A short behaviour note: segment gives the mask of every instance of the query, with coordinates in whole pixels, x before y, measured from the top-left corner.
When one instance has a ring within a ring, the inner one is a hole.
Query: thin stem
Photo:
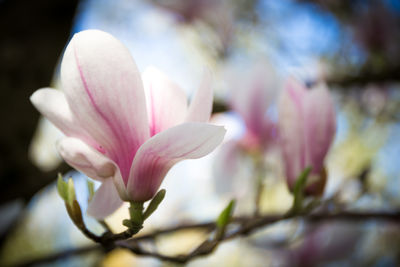
[[[130,214],[130,218],[128,221],[127,219],[123,221],[123,225],[124,225],[129,228],[126,232],[130,234],[131,236],[137,233],[143,228],[144,216],[143,212],[144,208],[142,202],[130,202],[129,212]]]
[[[263,189],[265,174],[265,169],[262,155],[258,153],[253,157],[255,164],[254,164],[256,176],[255,179],[255,193],[256,191],[255,200],[255,206],[254,215],[259,217],[260,213],[260,209],[262,197]]]
[[[152,240],[158,236],[175,232],[183,230],[187,230],[200,229],[204,230],[208,232],[215,230],[216,226],[217,225],[213,222],[208,222],[204,223],[184,224],[176,226],[159,230],[155,230],[152,232],[148,234],[140,235],[131,239],[127,240],[130,241]]]

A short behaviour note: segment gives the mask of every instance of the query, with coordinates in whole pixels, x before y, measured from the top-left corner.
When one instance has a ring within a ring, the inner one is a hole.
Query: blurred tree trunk
[[[42,187],[55,179],[56,173],[43,173],[31,163],[28,157],[28,148],[39,118],[39,113],[34,109],[29,100],[29,96],[38,88],[48,86],[51,81],[57,62],[70,35],[71,28],[77,5],[79,0],[2,0],[0,4],[0,30],[1,34],[0,49],[0,87],[1,113],[0,149],[1,153],[0,168],[0,204],[16,198],[21,198],[26,201]]]

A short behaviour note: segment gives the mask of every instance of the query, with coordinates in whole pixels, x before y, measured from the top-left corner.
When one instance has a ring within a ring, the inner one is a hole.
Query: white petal
[[[133,162],[127,189],[130,198],[135,201],[146,201],[153,197],[170,168],[179,161],[185,159],[193,159],[202,157],[213,151],[222,141],[226,131],[223,127],[209,124],[191,122],[193,123],[185,123],[166,130],[154,136],[145,143],[139,150]]]
[[[65,134],[70,135],[76,132],[76,125],[69,107],[64,95],[62,92],[55,89],[49,88],[43,88],[34,92],[30,98],[30,100],[34,106],[38,109],[40,113],[44,116]]]
[[[111,214],[115,211],[121,206],[123,202],[119,196],[112,179],[105,179],[101,186],[96,192],[89,204],[87,211],[89,215],[97,219],[103,219]]]
[[[211,74],[209,70],[205,70],[203,76],[200,86],[196,92],[194,96],[191,101],[187,115],[185,121],[190,122],[208,122],[210,118],[212,110],[213,102],[213,96],[212,79]]]
[[[94,148],[98,148],[98,145],[79,124],[74,117],[70,109],[65,97],[64,93],[58,90],[50,88],[44,88],[36,91],[30,98],[32,103],[39,111],[43,115],[66,135],[71,137],[75,137],[83,140]]]
[[[150,67],[145,70],[142,76],[145,89],[150,128],[150,135],[152,136],[164,130],[183,122],[187,109],[187,101],[186,96],[180,87],[169,79],[166,75],[154,67]]]
[[[80,139],[67,137],[61,140],[57,145],[58,150],[60,154],[69,165],[82,172],[88,176],[94,179],[102,181],[107,178],[113,177],[116,173],[118,167],[111,160],[82,141]]]

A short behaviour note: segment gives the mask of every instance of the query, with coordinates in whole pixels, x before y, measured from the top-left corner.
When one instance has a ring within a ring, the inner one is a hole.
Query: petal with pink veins
[[[202,157],[213,151],[222,141],[226,131],[223,127],[209,124],[193,122],[188,122],[166,130],[154,136],[145,143],[138,151],[133,162],[127,189],[130,198],[134,201],[146,201],[152,198],[157,191],[162,181],[169,170],[175,163],[184,159],[194,159]]]
[[[293,102],[293,104],[295,104],[298,109],[302,109],[305,96],[307,95],[307,88],[301,83],[293,78],[290,78],[287,83],[286,86],[286,90]]]
[[[93,197],[88,206],[87,213],[91,216],[97,219],[103,219],[110,215],[120,207],[123,203],[119,196],[112,179],[105,179],[103,183],[95,193]]]
[[[81,125],[105,150],[118,165],[126,181],[132,160],[137,150],[143,142],[149,138],[149,132],[144,91],[140,74],[128,49],[119,41],[109,34],[98,30],[87,30],[74,35],[65,51],[61,66],[61,80],[63,89],[72,112]]]
[[[185,116],[187,111],[187,98],[183,91],[178,85],[173,82],[163,73],[154,67],[151,67],[146,69],[142,75],[145,90],[148,114],[150,126],[150,137],[164,130],[183,122]]]

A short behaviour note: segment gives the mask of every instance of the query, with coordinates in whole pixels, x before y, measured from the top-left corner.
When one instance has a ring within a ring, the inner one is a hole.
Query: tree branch
[[[336,77],[327,80],[328,85],[341,88],[345,88],[357,86],[366,85],[373,83],[383,84],[393,82],[400,82],[400,65],[396,66],[391,66],[379,71],[373,71],[369,69],[364,69],[359,73],[355,75],[351,75]]]
[[[189,253],[181,255],[173,256],[165,255],[155,251],[144,250],[140,245],[140,241],[150,240],[154,240],[159,236],[183,230],[194,229],[202,229],[211,232],[216,229],[216,224],[213,222],[186,224],[153,231],[152,233],[132,238],[125,240],[115,241],[109,249],[122,248],[127,249],[137,255],[155,258],[160,260],[178,263],[185,263],[195,258],[206,255],[211,254],[220,243],[224,241],[230,240],[239,236],[247,236],[258,230],[262,227],[286,220],[293,219],[299,219],[304,220],[310,223],[319,223],[325,221],[337,221],[360,222],[368,220],[373,220],[388,221],[396,223],[400,223],[400,211],[389,213],[372,212],[362,213],[355,212],[325,213],[320,213],[305,215],[269,215],[257,217],[252,216],[234,217],[229,225],[238,225],[238,228],[217,240],[212,239],[212,235],[199,246]],[[82,254],[103,248],[97,244],[95,245],[73,249],[69,249],[55,254],[23,263],[15,266],[32,266],[36,264],[51,262],[60,259]]]

